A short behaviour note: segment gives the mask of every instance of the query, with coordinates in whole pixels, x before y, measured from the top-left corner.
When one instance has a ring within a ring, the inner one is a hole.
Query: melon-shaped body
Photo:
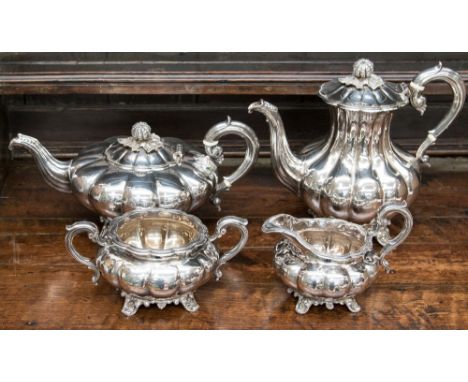
[[[103,278],[115,287],[129,294],[136,295],[142,298],[148,297],[159,299],[175,299],[180,296],[193,292],[199,287],[209,281],[218,262],[219,255],[214,245],[210,242],[206,242],[205,245],[189,256],[180,258],[168,259],[146,260],[133,256],[131,252],[126,251],[116,246],[105,247],[100,250],[96,264]]]
[[[134,138],[112,137],[103,142],[83,149],[71,164],[69,172],[72,191],[85,206],[105,217],[112,218],[137,208],[161,207],[190,211],[204,203],[213,192],[217,183],[217,167],[211,158],[196,151],[191,146],[176,138],[160,138],[154,135],[154,140],[141,144]]]
[[[324,260],[317,257],[310,257],[305,262],[304,257],[295,252],[293,247],[288,241],[282,241],[277,248],[274,263],[277,273],[286,285],[298,292],[302,295],[311,298],[318,298],[339,300],[348,297],[354,297],[365,290],[376,278],[378,271],[378,262],[361,259],[341,264],[336,262]],[[367,257],[372,260],[372,255]]]

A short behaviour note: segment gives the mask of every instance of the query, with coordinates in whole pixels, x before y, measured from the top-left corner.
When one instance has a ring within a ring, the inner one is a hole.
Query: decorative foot
[[[142,303],[142,301],[135,297],[131,295],[126,294],[125,297],[125,301],[121,311],[125,316],[129,317],[133,315],[137,312],[139,308]]]
[[[199,306],[192,293],[188,293],[180,298],[180,301],[182,305],[187,311],[192,312],[196,312],[199,308]]]
[[[333,310],[336,304],[345,305],[351,312],[356,313],[360,311],[361,309],[360,305],[357,302],[354,297],[349,297],[337,299],[318,297],[315,298],[309,297],[303,295],[293,288],[288,288],[287,291],[299,300],[296,303],[295,311],[299,314],[303,314],[307,313],[312,305],[314,306],[325,305],[326,309]]]
[[[382,259],[381,262],[382,266],[383,266],[386,273],[391,274],[395,273],[395,270],[391,268],[389,263],[386,259]]]
[[[348,298],[347,300],[346,298],[345,304],[349,310],[353,313],[357,313],[360,312],[361,308],[360,306],[355,299],[356,298]]]
[[[140,306],[149,307],[152,305],[156,305],[160,310],[164,309],[167,305],[172,304],[177,305],[180,303],[190,312],[194,312],[198,310],[199,306],[196,301],[192,293],[188,293],[182,296],[177,296],[173,298],[161,299],[154,298],[149,296],[141,297],[121,291],[121,295],[126,299],[122,308],[122,313],[127,316],[131,316],[135,314],[138,310]]]
[[[312,304],[312,300],[304,297],[303,296],[299,296],[298,299],[295,309],[295,311],[299,314],[306,314],[309,310]]]
[[[98,270],[93,271],[95,272],[93,276],[92,275],[92,280],[93,284],[98,285],[98,283],[100,276],[100,271]]]

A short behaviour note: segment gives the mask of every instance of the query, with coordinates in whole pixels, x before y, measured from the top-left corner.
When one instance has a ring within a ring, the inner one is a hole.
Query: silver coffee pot
[[[460,75],[452,70],[439,65],[421,72],[409,85],[386,82],[374,72],[373,63],[365,58],[354,63],[353,75],[335,79],[321,86],[319,96],[330,106],[331,120],[331,132],[328,138],[308,145],[298,154],[293,153],[289,148],[282,120],[276,106],[262,100],[249,105],[249,112],[257,111],[265,115],[270,128],[272,166],[279,180],[288,188],[304,200],[314,214],[321,216],[331,216],[359,223],[366,223],[372,220],[381,206],[388,202],[406,201],[409,206],[417,195],[420,185],[420,165],[429,159],[424,153],[449,126],[462,109],[465,99],[465,85]],[[410,103],[423,115],[426,108],[426,100],[422,93],[428,83],[433,81],[443,81],[449,84],[454,94],[452,106],[444,117],[428,134],[414,156],[393,144],[390,138],[390,125],[394,111]]]

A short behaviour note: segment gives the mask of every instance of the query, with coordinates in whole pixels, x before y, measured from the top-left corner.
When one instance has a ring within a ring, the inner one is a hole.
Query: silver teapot
[[[226,216],[218,221],[213,235],[208,235],[208,230],[197,217],[177,210],[157,208],[134,210],[107,222],[100,233],[97,226],[93,222],[81,221],[67,227],[66,246],[71,255],[79,262],[95,272],[91,280],[96,284],[100,276],[120,291],[125,300],[121,313],[127,316],[135,314],[140,306],[148,307],[154,303],[161,309],[172,303],[176,305],[180,303],[184,308],[191,312],[198,310],[199,306],[194,297],[195,290],[215,276],[217,280],[221,277],[220,267],[242,250],[248,238],[247,220],[232,216]],[[95,260],[82,256],[73,245],[73,238],[80,233],[88,233],[89,238],[100,246]],[[240,240],[232,249],[221,255],[214,242],[226,233],[226,229],[231,226],[240,230]]]
[[[296,306],[296,313],[305,314],[312,305],[316,306],[324,304],[329,309],[333,309],[335,304],[346,305],[351,312],[358,312],[362,310],[356,300],[356,296],[368,288],[377,276],[381,264],[388,272],[390,269],[386,256],[406,239],[412,229],[413,219],[404,202],[387,204],[380,208],[376,217],[370,224],[363,226],[336,218],[307,218],[299,219],[286,214],[276,215],[266,220],[262,227],[264,233],[279,233],[286,238],[277,243],[275,250],[274,265],[279,276],[298,300]],[[398,213],[404,217],[404,226],[396,237],[391,238],[388,230],[389,218]],[[375,238],[383,247],[379,250],[374,249],[373,238]]]
[[[206,155],[199,152],[179,138],[162,138],[151,132],[150,126],[144,122],[138,122],[131,128],[131,137],[112,137],[81,150],[76,158],[68,161],[60,161],[53,157],[37,139],[21,134],[11,140],[9,149],[24,148],[32,154],[46,182],[59,191],[73,193],[84,206],[107,218],[113,218],[133,209],[140,208],[162,207],[190,211],[199,207],[209,198],[219,209],[220,201],[219,195],[222,191],[229,190],[232,184],[246,173],[253,165],[258,155],[259,145],[258,140],[253,130],[241,122],[233,121],[228,117],[227,121],[219,123],[211,128],[206,134],[203,142],[205,147]],[[244,160],[238,168],[230,175],[220,179],[217,170],[218,165],[223,161],[223,150],[218,144],[218,139],[229,134],[238,135],[244,139],[247,146]]]
[[[420,165],[429,159],[424,153],[449,126],[462,109],[465,99],[465,85],[460,75],[452,70],[439,65],[421,72],[409,85],[386,82],[373,72],[373,63],[365,58],[354,63],[353,75],[336,79],[322,85],[318,95],[330,106],[331,120],[331,132],[328,138],[308,145],[298,154],[293,153],[289,148],[282,120],[276,106],[262,100],[249,105],[249,112],[257,111],[265,115],[270,128],[272,166],[279,180],[289,189],[304,199],[311,212],[319,216],[331,216],[359,223],[369,222],[375,217],[380,206],[388,202],[405,201],[409,206],[417,195],[420,185]],[[428,134],[414,156],[393,144],[390,138],[390,124],[394,111],[410,103],[423,115],[426,108],[426,100],[422,93],[430,81],[443,81],[449,84],[454,94],[452,106],[443,119]]]

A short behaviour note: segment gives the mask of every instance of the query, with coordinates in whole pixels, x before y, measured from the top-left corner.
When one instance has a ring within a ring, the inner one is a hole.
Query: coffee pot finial
[[[374,66],[373,62],[368,59],[364,58],[363,58],[356,61],[353,66],[353,76],[360,79],[364,79],[369,78],[373,75],[374,71]]]

